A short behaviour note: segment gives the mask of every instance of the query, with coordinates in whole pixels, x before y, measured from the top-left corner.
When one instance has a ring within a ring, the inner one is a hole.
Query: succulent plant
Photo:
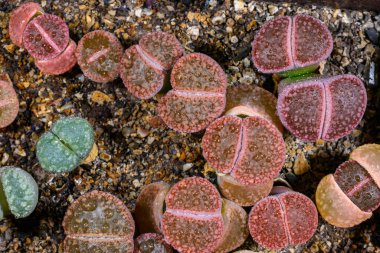
[[[19,109],[19,103],[16,92],[15,91],[13,87],[13,85],[7,74],[1,74],[0,72],[0,129],[5,127],[9,125],[14,121],[17,116]]]
[[[336,226],[345,228],[354,226],[368,219],[372,216],[372,212],[380,206],[380,174],[379,170],[380,162],[380,144],[366,144],[355,149],[350,156],[350,160],[345,162],[339,166],[334,174],[329,174],[322,179],[317,188],[316,195],[316,201],[318,209],[322,217],[329,223]]]
[[[29,216],[34,210],[37,204],[38,200],[38,186],[36,182],[31,175],[27,172],[17,167],[8,166],[0,168],[0,220],[7,216],[12,215],[16,218],[23,218]]]
[[[164,182],[156,182],[145,186],[141,191],[136,201],[135,214],[136,225],[140,233],[161,233],[161,221],[164,210],[164,203],[166,195],[170,188],[170,185]]]
[[[318,63],[326,59],[331,53],[333,46],[333,40],[331,34],[325,25],[319,20],[313,17],[305,15],[297,15],[293,17],[284,16],[273,19],[265,23],[257,34],[252,44],[252,55],[253,63],[260,72],[267,73],[273,73],[284,72],[281,73],[289,76],[302,74],[306,72],[310,72],[318,67]]]
[[[133,219],[127,207],[116,197],[108,193],[99,191],[92,191],[83,195],[73,202],[67,210],[63,222],[63,226],[66,236],[64,243],[64,253],[78,252],[85,253],[102,252],[125,253],[132,253],[134,249],[133,236],[135,228]]]
[[[241,207],[230,201],[221,198],[216,188],[205,179],[197,177],[193,177],[182,180],[169,190],[169,186],[164,182],[155,183],[145,186],[138,197],[136,205],[136,222],[140,231],[155,231],[158,233],[163,233],[165,240],[177,250],[184,253],[199,252],[211,252],[226,253],[238,247],[244,242],[248,235],[247,224],[247,215]]]
[[[85,76],[96,82],[105,83],[114,80],[118,76],[120,64],[123,52],[122,46],[116,36],[109,32],[102,30],[95,30],[84,35],[79,42],[76,52],[78,63]]]
[[[36,3],[29,2],[21,5],[12,12],[9,24],[9,31],[10,37],[13,43],[21,47],[25,47],[30,54],[34,57],[36,66],[44,73],[54,75],[62,74],[72,69],[75,65],[77,60],[74,53],[76,48],[76,45],[74,41],[70,40],[68,27],[60,17],[53,15],[45,14],[41,7]]]
[[[44,12],[40,5],[37,3],[32,2],[28,2],[21,5],[17,8],[13,10],[10,16],[9,27],[9,32],[10,38],[14,44],[20,47],[23,47],[23,34],[26,27],[30,20],[39,15],[42,15]]]
[[[158,93],[163,87],[165,77],[168,72],[173,66],[176,61],[183,55],[183,49],[180,43],[175,36],[164,32],[155,32],[146,34],[142,37],[138,45],[134,45],[126,50],[122,60],[120,71],[120,74],[124,84],[130,93],[141,99],[147,99],[152,97]]]
[[[286,80],[280,82],[277,108],[280,119],[284,126],[296,137],[306,141],[316,141],[317,139],[330,140],[335,140],[349,134],[359,123],[365,111],[367,100],[366,90],[361,80],[355,76],[351,75],[340,75],[333,77],[313,77],[298,80],[294,82]]]
[[[173,251],[170,245],[165,242],[163,235],[155,233],[147,233],[139,235],[135,240],[134,251],[134,253],[172,253]]]
[[[48,172],[59,173],[72,171],[74,169],[89,155],[94,143],[94,132],[92,127],[88,121],[79,117],[65,117],[67,118],[62,118],[56,121],[48,132],[41,136],[37,144],[37,157],[42,168]]]
[[[173,68],[171,75],[171,83],[173,90],[169,91],[165,96],[161,98],[157,107],[159,114],[163,120],[170,128],[180,132],[189,132],[187,133],[197,132],[205,128],[214,120],[221,115],[225,107],[225,97],[227,82],[226,76],[222,68],[211,58],[203,54],[197,53],[193,53],[182,57],[176,63]]]
[[[314,204],[309,198],[302,194],[293,191],[288,188],[281,186],[283,187],[274,187],[273,195],[267,197],[257,202],[250,212],[248,222],[250,233],[254,240],[264,247],[272,249],[280,249],[292,245],[302,244],[309,240],[315,232],[318,224],[318,213]]]

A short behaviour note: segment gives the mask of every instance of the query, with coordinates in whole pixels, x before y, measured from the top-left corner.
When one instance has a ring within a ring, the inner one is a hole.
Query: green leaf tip
[[[26,217],[31,214],[34,210],[37,204],[38,200],[38,186],[36,182],[32,176],[27,172],[17,167],[8,166],[0,168],[0,183],[1,191],[0,195],[4,195],[4,200],[0,202],[0,220],[10,212],[12,214],[17,218],[22,218]]]
[[[91,150],[94,143],[94,132],[90,123],[85,119],[78,117],[65,117],[56,121],[48,132],[41,136],[37,144],[37,157],[42,168],[48,172],[59,173],[68,172],[74,169],[87,157]]]

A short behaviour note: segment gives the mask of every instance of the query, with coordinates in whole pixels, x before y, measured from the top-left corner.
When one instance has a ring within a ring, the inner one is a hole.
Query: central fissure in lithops
[[[81,157],[80,154],[79,154],[67,143],[55,133],[54,132],[53,130],[48,131],[54,136],[55,136],[58,141],[64,146],[68,149],[76,156],[79,158],[84,158],[86,157]]]
[[[286,237],[287,239],[288,244],[291,244],[291,236],[289,227],[287,217],[286,209],[281,199],[276,196],[274,196],[274,197],[278,203],[281,210],[281,214],[284,228]]]
[[[156,61],[148,55],[140,45],[136,45],[136,49],[138,53],[143,59],[147,63],[153,67],[155,69],[156,69],[161,72],[162,71],[166,71],[166,69],[157,61]]]

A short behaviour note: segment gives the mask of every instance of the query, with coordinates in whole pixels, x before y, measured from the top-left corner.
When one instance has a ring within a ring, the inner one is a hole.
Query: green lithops
[[[0,220],[4,219],[3,218],[12,214],[16,218],[21,218],[26,217],[31,214],[34,210],[37,204],[38,200],[38,187],[36,182],[31,175],[27,172],[19,168],[15,167],[8,166],[0,168]]]
[[[68,172],[74,169],[86,159],[92,149],[94,142],[94,132],[90,123],[85,119],[78,117],[65,117],[67,118],[62,118],[55,122],[49,131],[42,135],[37,144],[37,157],[42,168],[48,172],[59,173]]]

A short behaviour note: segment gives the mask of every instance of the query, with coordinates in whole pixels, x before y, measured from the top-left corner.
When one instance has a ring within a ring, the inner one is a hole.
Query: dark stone
[[[375,28],[369,28],[365,30],[365,33],[368,38],[373,44],[378,45],[379,41],[379,34],[376,30]]]

